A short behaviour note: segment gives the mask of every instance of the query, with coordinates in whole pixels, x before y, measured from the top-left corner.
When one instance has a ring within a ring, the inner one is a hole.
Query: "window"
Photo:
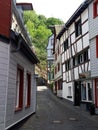
[[[60,52],[59,47],[58,46],[58,56]]]
[[[57,74],[57,67],[55,65],[55,74]]]
[[[82,32],[81,29],[81,20],[79,19],[75,24],[76,37],[77,37],[82,34],[80,33]]]
[[[23,72],[24,74],[23,69],[22,67],[18,65],[17,69],[17,73],[16,86],[16,102],[15,107],[16,111],[22,109],[23,103]]]
[[[81,83],[81,97],[82,101],[92,101],[92,89],[91,82],[90,81],[86,82],[85,81]]]
[[[64,50],[65,52],[68,48],[68,39],[64,41]]]
[[[78,57],[76,56],[77,57],[73,57],[73,66],[79,65],[78,64]]]
[[[31,93],[31,74],[29,73],[27,73],[26,79],[27,77],[26,82],[26,107],[29,107],[30,105]]]
[[[78,56],[78,62],[79,64],[84,62],[84,56],[85,55],[81,54],[79,55]]]
[[[51,39],[51,45],[53,45],[54,39]]]
[[[69,86],[68,89],[68,96],[71,96],[71,86]]]
[[[58,63],[58,71],[60,71],[60,63]]]
[[[69,70],[71,66],[70,65],[70,60],[67,60],[65,63],[65,70],[68,71]]]
[[[96,36],[96,58],[98,58],[98,36]]]
[[[55,53],[55,60],[57,60],[57,53]]]
[[[87,49],[84,53],[84,62],[88,60],[88,51]]]
[[[98,0],[96,0],[93,5],[93,16],[95,19],[98,15]]]

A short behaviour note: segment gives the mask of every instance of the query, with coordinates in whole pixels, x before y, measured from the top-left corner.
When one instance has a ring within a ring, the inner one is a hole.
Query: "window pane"
[[[20,66],[18,66],[17,69],[17,73],[16,86],[16,93],[15,106],[16,110],[21,109],[23,106],[23,68]]]
[[[78,37],[81,33],[81,20],[78,20],[75,24],[76,37]]]
[[[92,88],[90,83],[86,84],[88,85],[88,100],[92,100]]]
[[[81,87],[82,91],[81,96],[82,96],[82,100],[86,100],[86,84],[81,84],[82,89]]]
[[[17,75],[16,88],[16,105],[14,106],[18,107],[19,105],[19,92],[20,80],[20,71],[18,69]]]

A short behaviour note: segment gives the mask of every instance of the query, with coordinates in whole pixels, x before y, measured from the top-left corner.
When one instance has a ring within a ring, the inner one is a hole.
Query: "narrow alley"
[[[36,113],[31,116],[27,119],[18,124],[10,129],[11,130],[98,130],[98,115],[91,116],[90,114],[81,110],[80,109],[73,106],[62,99],[57,98],[56,96],[52,94],[51,90],[45,86],[39,86],[37,89],[37,109]]]

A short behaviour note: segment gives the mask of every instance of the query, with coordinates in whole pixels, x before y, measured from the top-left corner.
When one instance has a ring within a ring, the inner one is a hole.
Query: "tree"
[[[44,68],[46,68],[46,62],[47,62],[46,60],[47,56],[46,47],[48,43],[48,38],[52,33],[50,29],[49,30],[49,25],[56,25],[64,23],[59,19],[55,18],[52,17],[47,19],[44,15],[37,15],[35,11],[27,11],[25,12],[24,13],[24,22],[30,35],[31,35],[32,43],[35,47],[36,53],[38,57],[39,61],[40,59],[40,64],[39,66],[41,70],[48,70]]]

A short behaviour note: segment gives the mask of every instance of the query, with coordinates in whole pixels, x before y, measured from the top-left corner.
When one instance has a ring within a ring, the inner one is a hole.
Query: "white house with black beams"
[[[59,33],[57,37],[60,40],[61,48],[63,72],[63,98],[68,99],[66,100],[72,101],[74,105],[79,106],[80,106],[84,109],[89,109],[90,104],[92,104],[93,100],[92,86],[91,71],[91,60],[90,62],[91,56],[90,52],[89,33],[89,8],[88,10],[89,5],[91,2],[91,0],[86,0],[86,1],[82,3],[79,7],[65,24],[65,26]]]

